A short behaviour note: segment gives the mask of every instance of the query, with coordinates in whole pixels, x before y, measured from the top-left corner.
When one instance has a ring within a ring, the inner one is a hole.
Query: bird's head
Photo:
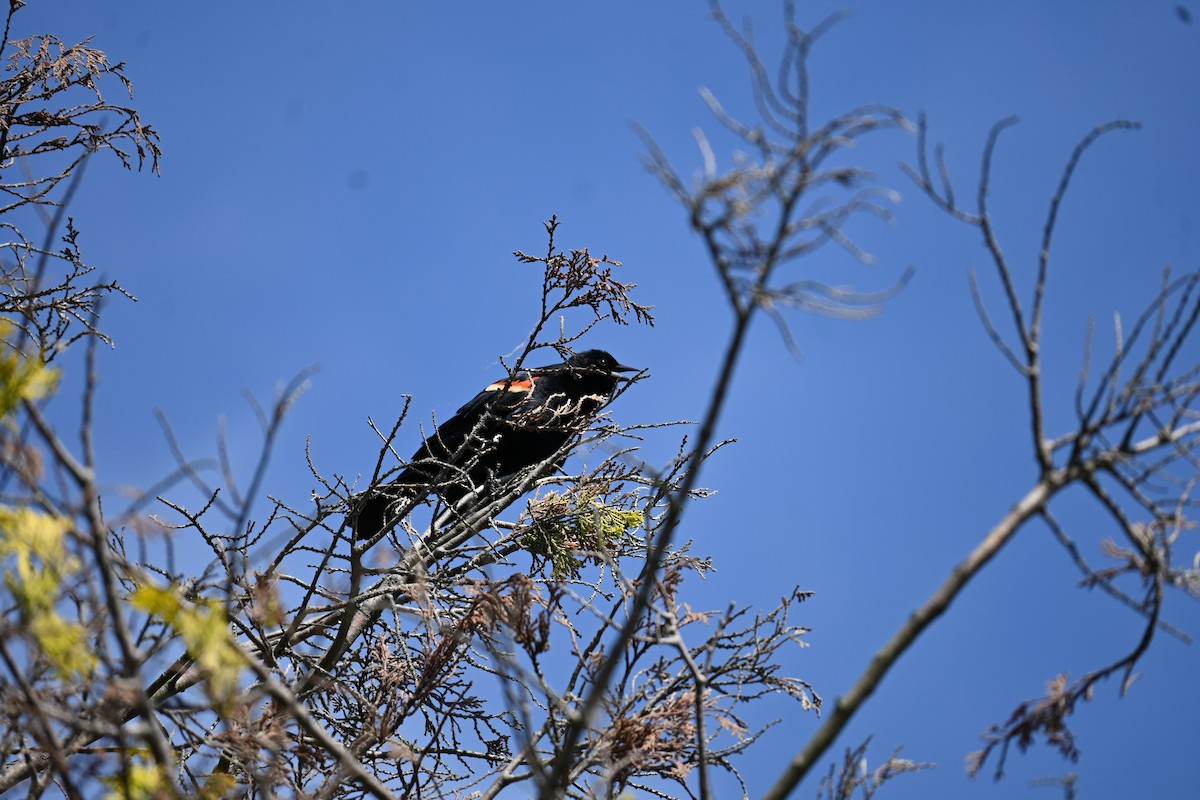
[[[606,351],[595,349],[572,354],[560,367],[570,369],[602,374],[617,380],[628,380],[622,373],[637,372],[639,368],[622,365],[616,358]]]

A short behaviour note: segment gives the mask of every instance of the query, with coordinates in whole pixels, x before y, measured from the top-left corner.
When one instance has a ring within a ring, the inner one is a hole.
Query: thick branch
[[[804,748],[792,761],[764,796],[764,800],[783,800],[821,759],[857,711],[873,693],[900,657],[926,628],[945,612],[969,582],[1013,537],[1030,518],[1041,513],[1049,501],[1067,482],[1067,476],[1056,473],[1043,480],[1027,493],[985,537],[966,559],[956,566],[938,590],[911,616],[894,636],[876,654],[847,694],[837,700],[833,711]]]

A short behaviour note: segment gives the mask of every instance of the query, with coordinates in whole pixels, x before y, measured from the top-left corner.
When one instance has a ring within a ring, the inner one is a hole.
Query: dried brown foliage
[[[10,40],[7,35],[19,3],[11,3],[0,48],[8,73],[0,82],[0,196],[0,227],[6,238],[0,245],[0,313],[17,324],[52,359],[81,335],[102,334],[92,323],[99,301],[108,293],[127,294],[116,282],[96,282],[79,249],[79,233],[64,213],[89,156],[109,150],[127,168],[144,166],[147,161],[156,173],[161,152],[156,131],[142,121],[136,109],[107,100],[104,90],[112,84],[132,97],[132,86],[122,63],[110,64],[105,54],[84,42],[69,46],[50,34]],[[41,241],[27,237],[22,231],[35,219],[47,233]],[[67,229],[59,245],[54,238]]]
[[[872,770],[868,767],[867,754],[871,739],[869,738],[855,748],[846,748],[841,764],[833,764],[818,786],[817,800],[854,800],[857,794],[864,800],[871,800],[886,783],[898,776],[932,768],[932,764],[915,762],[900,758],[901,748],[897,748],[882,765]]]

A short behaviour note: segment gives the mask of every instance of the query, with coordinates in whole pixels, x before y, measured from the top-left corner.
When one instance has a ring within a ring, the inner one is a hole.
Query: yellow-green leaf
[[[4,583],[24,618],[27,632],[62,679],[68,679],[75,675],[88,675],[95,666],[95,658],[88,645],[86,631],[82,625],[63,618],[57,611],[63,578],[77,569],[77,563],[67,554],[64,540],[68,525],[65,520],[29,509],[0,506],[0,556],[5,556]]]
[[[182,605],[182,599],[177,591],[173,588],[162,587],[147,583],[137,588],[131,596],[130,601],[134,608],[150,614],[172,624]]]
[[[131,597],[131,605],[164,621],[180,636],[189,653],[207,673],[210,693],[220,704],[229,701],[238,689],[240,676],[246,664],[246,656],[232,636],[223,606],[211,600],[191,603],[183,599],[177,589],[146,584],[138,588]]]
[[[6,321],[0,321],[0,335],[5,338],[0,344],[3,353],[0,357],[0,417],[6,417],[24,400],[35,400],[50,395],[57,385],[59,371],[46,365],[40,355],[32,355],[8,342],[8,334],[13,326]]]
[[[108,800],[154,800],[178,797],[178,792],[161,766],[134,761],[130,763],[123,774],[106,777],[103,781],[112,789],[107,796]]]
[[[29,622],[30,631],[60,678],[67,680],[74,676],[89,676],[95,667],[97,659],[91,650],[86,637],[86,631],[83,626],[66,620],[52,610],[37,614]]]

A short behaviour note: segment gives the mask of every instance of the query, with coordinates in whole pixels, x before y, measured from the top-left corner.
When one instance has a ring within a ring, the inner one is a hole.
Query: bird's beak
[[[619,373],[638,372],[641,370],[636,367],[632,367],[618,364],[618,365],[610,369],[610,376],[618,380],[629,380],[631,379]]]

